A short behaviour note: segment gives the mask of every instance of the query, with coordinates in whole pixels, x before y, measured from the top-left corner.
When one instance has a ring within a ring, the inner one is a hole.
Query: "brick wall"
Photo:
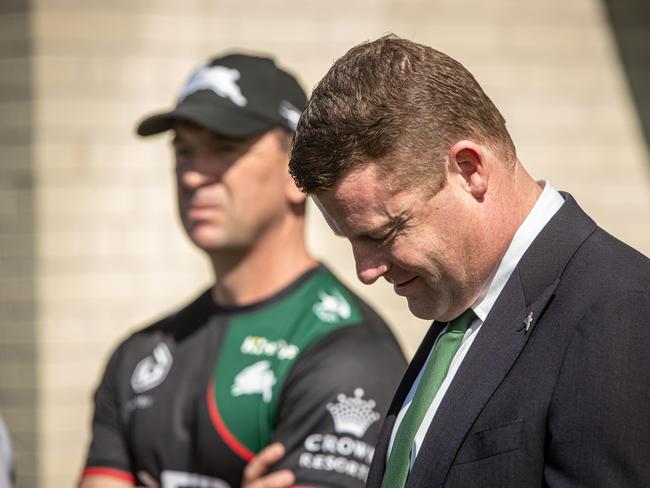
[[[0,13],[0,146],[3,156],[0,162],[0,305],[0,411],[5,416],[19,449],[20,487],[69,487],[78,475],[88,436],[91,395],[110,350],[124,335],[184,301],[209,283],[205,260],[187,243],[176,221],[167,136],[136,140],[132,128],[141,115],[170,105],[191,68],[222,49],[239,48],[272,52],[285,64],[300,72],[307,88],[313,86],[336,58],[354,44],[390,31],[431,45],[459,59],[474,73],[506,116],[521,158],[534,176],[549,178],[558,188],[570,190],[599,223],[621,238],[650,255],[650,186],[648,157],[600,3],[586,0],[503,0],[483,1],[354,0],[258,1],[165,0],[33,0],[28,11]],[[331,238],[320,217],[310,208],[309,245],[376,305],[397,329],[405,348],[412,352],[427,325],[410,317],[404,304],[385,284],[362,288],[356,282],[347,242]]]
[[[36,317],[37,304],[35,296],[36,272],[35,246],[36,232],[33,200],[35,195],[35,177],[32,148],[33,132],[32,113],[33,109],[31,65],[32,46],[29,27],[30,14],[25,1],[7,1],[0,4],[0,413],[10,429],[14,448],[24,468],[24,486],[34,486],[34,468],[37,464],[39,424],[36,411],[39,399],[38,382],[38,338],[36,330]]]

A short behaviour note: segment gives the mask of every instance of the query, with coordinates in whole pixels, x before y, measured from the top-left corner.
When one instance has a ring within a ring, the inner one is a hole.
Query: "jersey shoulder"
[[[183,337],[191,334],[208,320],[211,315],[215,313],[216,307],[211,297],[210,289],[203,292],[189,303],[166,315],[147,326],[133,333],[127,340],[143,336],[155,334],[161,334],[171,336],[180,341]]]
[[[147,355],[169,356],[169,348],[178,343],[195,332],[205,324],[213,313],[215,307],[212,301],[209,290],[204,292],[188,304],[144,327],[132,333],[121,342],[113,352],[106,368],[106,372],[109,376],[125,374],[122,370],[132,370],[134,365]]]
[[[324,337],[340,329],[354,327],[370,328],[378,334],[393,337],[387,325],[373,309],[339,280],[335,275],[324,266],[320,266],[307,275],[288,290],[284,297],[266,309],[267,323],[283,329],[279,334],[304,348]]]

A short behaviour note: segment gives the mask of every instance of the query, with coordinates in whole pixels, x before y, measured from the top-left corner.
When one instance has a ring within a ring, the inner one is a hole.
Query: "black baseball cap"
[[[176,121],[187,121],[197,124],[221,135],[229,137],[244,137],[265,132],[274,127],[282,127],[290,131],[295,131],[299,117],[306,104],[306,95],[294,76],[276,66],[274,59],[234,53],[221,57],[215,58],[195,71],[181,91],[175,109],[152,115],[141,121],[137,127],[137,133],[142,136],[154,135],[171,129]]]

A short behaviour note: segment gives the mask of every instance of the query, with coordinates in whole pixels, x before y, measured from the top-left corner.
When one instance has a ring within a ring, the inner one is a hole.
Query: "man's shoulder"
[[[576,253],[570,263],[568,276],[572,279],[581,275],[588,283],[589,288],[606,292],[620,291],[630,289],[650,290],[650,259],[635,249],[609,234],[599,226]]]
[[[118,346],[115,353],[137,353],[143,349],[150,350],[152,344],[156,344],[166,339],[174,342],[178,341],[198,327],[203,325],[214,311],[215,307],[210,297],[210,293],[208,289],[187,303],[180,306],[171,312],[165,314],[146,325],[137,329],[129,334]]]
[[[293,316],[295,320],[288,333],[302,337],[308,343],[339,330],[357,330],[360,334],[381,335],[390,334],[388,327],[384,321],[374,309],[348,287],[333,273],[322,265],[306,280],[281,304],[281,314],[285,316]]]
[[[137,392],[151,387],[157,381],[165,378],[172,365],[180,361],[185,364],[187,359],[197,355],[196,344],[207,343],[205,334],[197,334],[197,329],[209,329],[204,327],[213,311],[214,306],[210,307],[209,292],[205,292],[189,303],[143,327],[130,334],[113,349],[104,371],[105,380],[127,395],[132,391]],[[191,344],[183,345],[181,355],[179,347],[187,337],[192,337]]]
[[[645,318],[650,311],[650,259],[600,228],[596,229],[582,244],[572,257],[561,277],[556,292],[556,304],[560,305],[565,317],[568,321],[580,326],[583,334],[603,338],[608,336],[603,332],[618,329],[626,324],[637,324],[645,323]]]
[[[533,258],[525,262],[532,262],[536,274],[559,277],[565,291],[569,292],[573,291],[583,295],[596,295],[609,292],[613,289],[622,290],[629,288],[648,287],[650,280],[650,260],[641,253],[613,236],[597,225],[579,206],[570,194],[563,192],[564,204],[531,246]],[[555,271],[543,271],[544,267]]]
[[[316,356],[321,353],[335,359],[341,366],[341,374],[345,374],[344,370],[347,365],[362,363],[369,364],[374,363],[373,357],[382,357],[386,364],[392,367],[396,365],[401,368],[405,363],[402,350],[391,329],[379,314],[363,299],[348,287],[335,275],[327,269],[322,280],[316,287],[315,300],[311,311],[318,318],[302,331],[311,338],[308,354]],[[344,300],[348,305],[342,306],[346,320],[334,319],[330,314],[337,300],[342,304]]]

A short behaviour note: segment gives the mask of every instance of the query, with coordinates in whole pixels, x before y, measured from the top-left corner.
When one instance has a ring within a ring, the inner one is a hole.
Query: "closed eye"
[[[392,220],[390,225],[387,229],[386,233],[380,236],[373,237],[373,241],[374,240],[383,246],[391,244],[395,239],[403,230],[407,224],[407,220],[405,215],[401,214]]]
[[[398,230],[398,225],[393,224],[385,230],[383,234],[372,234],[367,236],[368,239],[377,244],[383,246],[390,244],[393,240]]]
[[[379,245],[383,245],[387,244],[390,240],[392,232],[382,236],[367,236],[368,240]]]

